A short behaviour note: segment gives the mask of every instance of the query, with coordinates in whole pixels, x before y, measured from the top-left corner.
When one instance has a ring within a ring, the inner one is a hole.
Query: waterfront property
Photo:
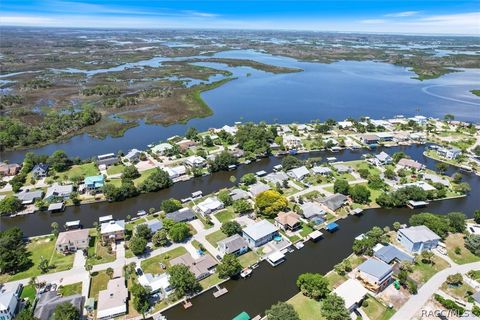
[[[263,192],[271,189],[271,187],[261,182],[258,182],[254,184],[250,186],[249,186],[248,190],[252,197],[253,198],[254,198],[259,194]]]
[[[127,302],[129,294],[126,286],[124,277],[120,277],[109,280],[107,285],[107,289],[99,291],[98,295],[97,310],[97,319],[102,320],[112,319],[118,317],[127,313]]]
[[[438,148],[437,151],[438,155],[449,160],[453,160],[459,157],[461,154],[462,153],[460,149],[456,148]]]
[[[309,170],[304,166],[300,167],[289,170],[287,174],[291,177],[299,181],[302,180],[310,174]]]
[[[163,298],[172,292],[173,288],[170,285],[169,279],[170,277],[169,273],[164,273],[157,275],[153,275],[150,273],[145,273],[138,277],[138,281],[142,286],[150,288],[152,294],[156,293],[160,293]]]
[[[239,256],[245,253],[249,250],[248,244],[244,238],[237,234],[236,234],[224,239],[219,241],[217,244],[218,251],[220,252],[221,256],[223,256],[226,254],[234,254],[238,256]]]
[[[17,285],[14,290],[7,290],[4,288],[0,288],[0,320],[13,320],[16,314],[17,308],[19,301],[19,297],[21,286]]]
[[[84,301],[84,297],[80,294],[65,296],[60,295],[55,291],[49,291],[38,295],[38,299],[35,305],[34,316],[38,319],[51,319],[54,312],[57,306],[61,304],[66,303],[70,304],[77,309],[80,314],[82,314]]]
[[[57,183],[55,183],[47,189],[44,199],[48,201],[54,200],[57,199],[66,200],[70,195],[73,191],[73,185],[60,185]]]
[[[131,149],[124,157],[124,159],[128,162],[132,164],[138,162],[142,153],[140,150],[136,149]]]
[[[216,197],[210,197],[197,204],[196,207],[197,208],[199,213],[200,213],[204,216],[206,216],[214,212],[223,208],[224,208],[224,204]]]
[[[211,255],[205,254],[196,259],[193,258],[189,252],[180,256],[170,260],[170,264],[172,265],[182,264],[188,267],[190,271],[194,274],[197,280],[201,280],[209,276],[213,273],[216,266],[217,262]]]
[[[301,226],[301,223],[299,215],[291,211],[287,212],[279,212],[277,216],[274,220],[275,220],[275,224],[276,226],[281,228],[286,231],[294,231],[298,230]]]
[[[21,192],[16,194],[15,196],[20,200],[23,205],[27,205],[32,204],[38,199],[42,199],[43,195],[43,191],[41,190],[37,190],[31,191],[25,190]]]
[[[397,167],[401,168],[412,169],[419,171],[419,170],[423,170],[425,167],[426,166],[412,159],[403,158],[399,160],[397,164]]]
[[[379,244],[378,247],[374,251],[374,256],[385,263],[390,264],[393,262],[400,262],[404,261],[409,262],[414,262],[414,257],[401,250],[395,246],[390,244],[384,245]]]
[[[19,164],[13,163],[2,163],[4,162],[0,163],[0,176],[13,176],[17,174],[20,170],[21,166]]]
[[[328,197],[321,201],[321,203],[327,207],[329,209],[334,212],[342,207],[348,203],[348,197],[342,194],[337,193]]]
[[[176,222],[185,222],[193,220],[196,218],[195,214],[192,210],[191,208],[185,207],[173,212],[169,213],[166,214],[166,218],[170,219]]]
[[[246,191],[242,189],[238,188],[231,190],[230,195],[232,199],[232,201],[235,201],[243,199],[248,199],[249,197],[249,193]]]
[[[207,162],[203,157],[199,156],[191,156],[187,158],[186,158],[184,162],[186,166],[193,168],[200,168],[204,167],[207,163]]]
[[[38,179],[45,178],[48,174],[49,167],[47,164],[43,163],[40,163],[35,165],[31,172],[32,176],[36,179]]]
[[[430,250],[437,247],[439,242],[441,238],[427,227],[423,225],[418,226],[414,226],[407,228],[400,229],[397,234],[397,239],[402,245],[405,249],[411,253],[420,253],[426,250]]]
[[[125,220],[111,220],[111,221],[104,223],[101,224],[100,233],[104,242],[115,241],[124,239],[125,235]]]
[[[379,292],[386,288],[390,283],[391,278],[393,273],[393,267],[382,261],[376,259],[370,258],[358,266],[356,272],[356,278],[361,281],[366,288],[374,292]]]
[[[84,187],[86,191],[91,193],[100,190],[104,185],[104,176],[102,175],[97,175],[95,176],[91,176],[85,177],[84,182]]]
[[[89,229],[76,229],[78,230],[73,230],[59,233],[55,246],[57,251],[63,253],[70,253],[75,252],[78,250],[83,250],[88,249],[89,243]]]
[[[107,153],[109,154],[98,155],[96,161],[96,165],[101,169],[105,169],[110,166],[118,163],[119,161],[118,157],[113,153]]]
[[[349,279],[332,291],[344,300],[346,309],[351,313],[360,306],[362,301],[368,292],[366,288],[357,280],[353,279]]]
[[[262,220],[255,223],[243,229],[243,236],[251,248],[255,248],[263,245],[271,241],[274,237],[278,235],[278,228],[271,223],[267,220]]]
[[[157,219],[151,219],[153,220],[149,220],[145,223],[144,224],[149,228],[152,233],[152,234],[162,229],[163,229],[163,225],[162,221],[161,221]]]
[[[315,202],[304,202],[304,203],[300,205],[301,211],[304,218],[314,222],[314,223],[318,224],[324,221],[324,217],[326,213],[322,206],[319,204]]]

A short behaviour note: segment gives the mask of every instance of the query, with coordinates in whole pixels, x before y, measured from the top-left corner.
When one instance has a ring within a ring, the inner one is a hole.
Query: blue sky
[[[442,0],[412,1],[408,0],[394,1],[387,0],[365,1],[329,1],[325,0],[295,1],[259,1],[251,0],[235,1],[231,0],[189,1],[149,1],[141,0],[133,1],[119,0],[115,1],[61,0],[0,0],[0,25],[48,26],[61,27],[137,28],[208,28],[309,30],[322,31],[351,31],[408,33],[469,34],[480,35],[480,1]]]

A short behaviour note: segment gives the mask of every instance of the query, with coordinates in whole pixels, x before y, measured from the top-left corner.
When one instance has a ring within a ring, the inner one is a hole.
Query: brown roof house
[[[83,250],[88,248],[89,244],[89,229],[79,229],[77,230],[73,230],[59,233],[55,246],[57,251],[64,253],[75,252],[78,250]]]
[[[291,211],[289,212],[280,212],[275,219],[275,225],[285,230],[295,231],[296,230],[300,228],[301,224],[300,218],[299,215]]]
[[[417,170],[421,170],[425,168],[425,165],[422,164],[412,159],[402,158],[396,165],[402,168],[408,168]]]
[[[217,262],[211,255],[207,254],[203,255],[198,259],[194,259],[190,254],[191,253],[187,253],[183,255],[173,259],[169,263],[173,266],[174,265],[183,264],[188,267],[198,280],[204,279],[212,274],[214,269],[217,264]]]
[[[10,164],[4,163],[0,163],[0,176],[11,176],[16,175],[19,171],[21,166],[18,164],[14,163]]]

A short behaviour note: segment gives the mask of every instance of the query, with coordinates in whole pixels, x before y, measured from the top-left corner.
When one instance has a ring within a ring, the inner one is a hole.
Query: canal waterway
[[[298,61],[294,59],[280,56],[275,56],[251,50],[235,50],[216,53],[213,57],[254,60],[272,65],[299,68],[304,71],[294,73],[274,74],[246,67],[231,67],[218,63],[197,63],[197,64],[231,72],[236,79],[212,90],[202,93],[202,97],[213,110],[213,116],[200,119],[193,119],[184,124],[176,124],[168,126],[149,125],[141,121],[137,127],[127,130],[123,137],[98,139],[85,134],[76,136],[66,141],[28,150],[0,152],[0,160],[9,160],[13,162],[22,162],[25,152],[32,151],[43,154],[49,154],[58,149],[64,150],[71,156],[77,156],[85,159],[99,154],[121,150],[125,152],[132,148],[145,149],[148,144],[155,143],[174,135],[183,135],[189,126],[193,126],[202,131],[238,121],[260,121],[288,123],[295,122],[308,122],[314,119],[324,120],[328,118],[342,120],[348,117],[370,116],[377,119],[395,116],[400,113],[406,116],[412,116],[419,113],[426,116],[441,117],[450,112],[458,119],[476,122],[480,121],[480,99],[468,91],[478,88],[480,69],[468,69],[445,75],[437,79],[421,81],[412,78],[417,76],[406,68],[385,63],[368,61],[344,61],[328,64]],[[90,70],[66,69],[62,72],[81,72],[87,75],[114,72],[128,68],[149,66],[161,68],[162,61],[171,60],[180,60],[188,57],[170,59],[156,57],[149,60],[125,64],[108,69]],[[217,80],[222,77],[215,75],[210,80]]]

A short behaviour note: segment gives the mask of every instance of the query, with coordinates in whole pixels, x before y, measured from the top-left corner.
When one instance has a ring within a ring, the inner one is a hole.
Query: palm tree
[[[93,269],[93,265],[92,265],[88,263],[85,265],[85,269],[89,272],[89,275],[91,275],[91,270]]]
[[[31,277],[28,283],[30,285],[36,288],[37,288],[38,284],[37,278],[38,277],[34,276],[32,277]]]
[[[108,278],[112,279],[114,272],[114,270],[113,269],[109,267],[108,269],[107,267],[106,274],[110,277]]]

